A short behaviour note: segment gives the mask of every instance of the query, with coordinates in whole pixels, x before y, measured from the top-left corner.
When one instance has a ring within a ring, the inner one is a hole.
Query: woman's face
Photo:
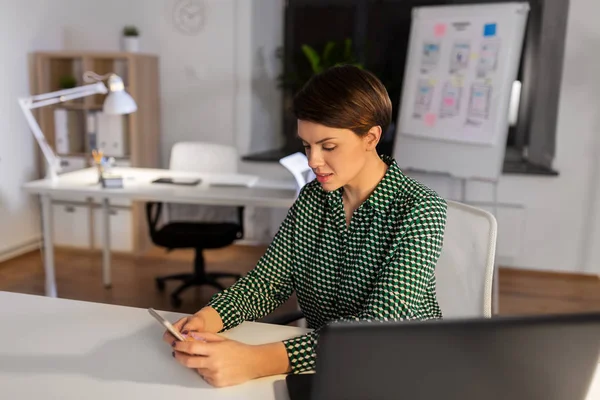
[[[360,137],[351,130],[334,128],[303,120],[298,120],[298,135],[304,146],[309,165],[316,175],[318,180],[326,191],[333,191],[352,182],[358,175],[364,166],[372,146],[369,140],[369,133],[364,137]]]

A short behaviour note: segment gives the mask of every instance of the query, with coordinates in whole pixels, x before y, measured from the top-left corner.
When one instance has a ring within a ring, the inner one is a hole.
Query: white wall
[[[257,0],[245,1],[237,2],[237,38],[235,48],[235,61],[237,68],[237,86],[236,119],[237,145],[241,154],[248,154],[278,148],[283,142],[283,136],[278,134],[281,130],[281,106],[282,96],[276,85],[276,79],[282,68],[282,62],[275,56],[277,48],[283,44],[283,0]]]
[[[284,6],[284,0],[251,0],[252,6],[252,16],[251,20],[252,26],[252,94],[251,109],[252,121],[250,134],[251,138],[249,152],[257,152],[277,148],[285,142],[281,134],[282,122],[282,93],[277,87],[277,77],[283,68],[283,61],[276,57],[277,48],[283,46],[284,22],[283,24]]]
[[[560,133],[558,146],[564,150],[560,152],[562,164],[570,166],[570,176],[563,175],[563,179],[571,179],[581,186],[581,201],[567,192],[563,192],[561,196],[574,199],[574,211],[578,210],[581,214],[582,225],[579,237],[579,255],[575,262],[582,270],[600,275],[600,120],[600,81],[597,74],[600,69],[600,54],[594,50],[600,45],[600,28],[597,19],[592,16],[600,11],[600,3],[593,0],[571,0],[569,35],[567,39],[567,59],[565,63],[565,75],[563,79],[563,96],[561,100],[559,127]],[[568,215],[569,211],[565,209],[564,213]],[[564,240],[568,239],[565,234]]]
[[[30,0],[17,2],[5,0],[2,4],[2,12],[0,18],[3,39],[0,43],[0,52],[3,61],[0,65],[0,74],[3,78],[2,88],[3,94],[0,98],[0,254],[14,253],[39,240],[40,230],[37,209],[39,204],[21,190],[21,185],[35,176],[36,167],[33,136],[29,133],[25,119],[18,106],[17,97],[29,94],[29,79],[27,55],[25,49],[42,49],[57,48],[63,43],[60,27],[45,22],[48,15],[53,15],[52,1],[36,1]]]

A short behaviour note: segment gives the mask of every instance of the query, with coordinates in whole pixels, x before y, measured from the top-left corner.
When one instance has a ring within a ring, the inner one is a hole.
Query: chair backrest
[[[231,146],[205,142],[177,142],[171,149],[169,169],[174,170],[192,172],[227,174],[237,174],[238,155],[237,150]],[[237,208],[229,206],[205,206],[190,204],[167,204],[166,216],[169,221],[202,222],[239,222]]]
[[[194,172],[213,173],[221,173],[225,174],[237,172],[238,155],[237,151],[234,147],[212,143],[202,142],[178,142],[172,148],[170,158],[170,169],[174,170]]]
[[[437,298],[444,318],[492,317],[492,296],[497,230],[497,223],[495,217],[488,212],[477,208],[453,201],[447,201],[448,205],[443,247],[435,269]]]

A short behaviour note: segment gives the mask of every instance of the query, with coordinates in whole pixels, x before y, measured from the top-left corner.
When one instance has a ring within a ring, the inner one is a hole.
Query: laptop
[[[498,318],[399,322],[347,323],[331,324],[322,329],[317,348],[316,374],[287,375],[286,380],[290,400],[352,400],[356,399],[459,400],[584,400],[598,364],[600,355],[600,313]]]

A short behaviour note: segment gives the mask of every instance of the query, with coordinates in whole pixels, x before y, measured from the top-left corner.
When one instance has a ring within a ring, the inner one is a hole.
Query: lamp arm
[[[40,127],[32,113],[27,99],[19,99],[19,103],[28,123],[30,128],[44,155],[49,167],[48,172],[49,177],[53,180],[57,179],[58,173],[61,169],[60,160],[53,151],[42,132]]]
[[[27,98],[30,103],[29,108],[36,108],[52,104],[56,104],[62,102],[95,94],[106,94],[108,91],[105,85],[101,82],[96,82],[98,83],[73,88],[65,89],[53,92],[32,96]]]
[[[51,180],[56,180],[61,169],[60,158],[56,155],[47,141],[42,131],[31,110],[42,107],[96,94],[103,94],[108,92],[106,87],[101,81],[97,83],[73,88],[66,89],[19,99],[19,104],[30,128],[48,164],[48,174]]]

